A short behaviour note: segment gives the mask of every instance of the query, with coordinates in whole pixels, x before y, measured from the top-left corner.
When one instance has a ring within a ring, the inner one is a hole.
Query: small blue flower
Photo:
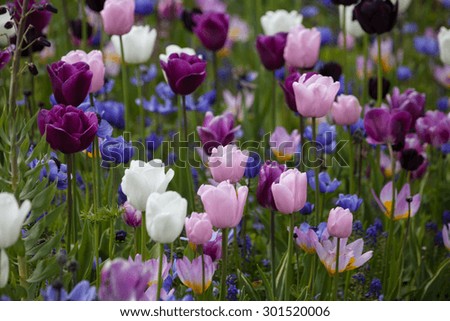
[[[250,151],[249,154],[249,158],[247,159],[246,168],[244,174],[244,176],[250,179],[255,177],[259,175],[260,170],[262,163],[260,155],[256,152]]]
[[[202,95],[195,101],[193,95],[190,95],[186,96],[186,109],[189,111],[195,111],[203,113],[210,111],[216,100],[216,94],[215,90],[212,90]]]
[[[435,38],[427,36],[418,36],[414,38],[414,46],[416,50],[420,53],[431,56],[435,56],[439,54],[439,44],[437,40]]]
[[[358,235],[362,235],[363,231],[363,227],[361,222],[360,220],[356,220],[353,224],[352,228],[353,232]]]
[[[165,115],[176,112],[177,108],[174,103],[175,93],[171,90],[169,85],[164,82],[162,82],[157,85],[155,89],[156,95],[152,95],[149,101],[144,99],[143,104],[144,109],[148,111]],[[141,100],[136,98],[136,104],[141,107]]]
[[[124,242],[126,238],[127,234],[127,232],[123,230],[118,230],[120,231],[116,231],[116,235],[115,238],[116,242]]]
[[[417,32],[418,31],[418,27],[416,23],[412,22],[408,23],[406,23],[403,25],[402,32],[405,34],[413,34]]]
[[[310,203],[311,202],[306,202],[304,206],[300,211],[300,214],[304,215],[308,215],[312,213],[314,209],[314,204]]]
[[[449,154],[450,154],[450,143],[445,143],[447,144],[443,144],[441,147],[441,152],[446,155]]]
[[[346,194],[347,195],[341,194],[339,194],[339,197],[337,201],[336,200],[336,205],[341,207],[345,209],[349,209],[352,212],[356,212],[359,208],[362,203],[363,200],[356,195]]]
[[[311,18],[317,16],[319,13],[319,9],[315,6],[311,5],[307,5],[302,8],[301,13],[302,14],[304,18]]]
[[[124,104],[119,102],[113,101],[102,101],[104,102],[97,101],[96,104],[97,111],[101,118],[105,120],[113,126],[119,129],[124,129],[125,125],[124,114],[125,109]]]
[[[110,93],[114,87],[115,83],[115,80],[113,79],[105,79],[105,81],[103,87],[95,94],[98,95],[104,95]]]
[[[322,153],[323,151],[327,154],[334,153],[336,146],[336,138],[337,134],[335,125],[331,125],[325,122],[319,124],[316,139],[317,150]],[[312,141],[312,126],[307,126],[304,132],[304,137],[311,141]]]
[[[445,210],[443,213],[442,220],[444,225],[446,225],[450,224],[450,210]]]
[[[123,135],[116,138],[107,136],[101,143],[100,146],[100,150],[103,162],[102,161],[102,166],[107,166],[111,164],[124,164],[128,163],[133,156],[134,152],[133,147],[131,143],[124,140]]]
[[[327,27],[317,27],[317,29],[321,34],[321,46],[329,45],[334,43],[335,39],[332,31],[331,28]]]
[[[284,66],[274,71],[274,73],[276,80],[280,81],[284,81],[285,77],[285,68]]]
[[[154,12],[157,2],[157,0],[134,0],[135,2],[135,14],[137,15],[141,15],[143,16],[152,14]]]
[[[48,178],[49,182],[57,182],[57,190],[63,190],[67,189],[68,184],[67,175],[67,165],[62,163],[55,158],[53,158],[48,161],[48,172],[46,168],[47,167],[43,167],[40,174],[40,179]]]
[[[96,289],[93,285],[91,288],[89,281],[83,280],[77,284],[69,294],[67,294],[66,289],[62,288],[58,290],[51,285],[46,288],[46,289],[41,291],[41,295],[42,295],[45,301],[93,301],[96,297]]]
[[[118,190],[118,205],[120,206],[124,204],[127,200],[127,196],[123,193],[121,185],[119,185]]]
[[[363,273],[357,273],[352,276],[353,280],[354,279],[362,285],[365,283],[366,279]]]
[[[376,278],[373,278],[369,287],[369,291],[366,293],[366,297],[368,298],[370,297],[375,298],[379,298],[381,294],[382,289],[382,285],[380,279]]]
[[[341,182],[336,179],[332,181],[328,173],[326,172],[320,172],[319,175],[319,191],[322,193],[331,193],[335,191],[341,184]],[[306,172],[308,177],[308,182],[311,188],[315,191],[316,189],[314,170],[310,170]]]
[[[151,64],[150,66],[142,65],[138,67],[140,71],[140,79],[137,78],[137,75],[133,77],[130,79],[131,83],[135,86],[142,86],[145,84],[149,83],[154,79],[155,79],[158,73],[158,70],[155,64]]]
[[[350,131],[352,136],[353,136],[358,133],[363,137],[367,136],[366,135],[364,124],[364,122],[362,118],[360,118],[357,122],[351,125],[350,126]]]
[[[447,112],[447,111],[449,107],[449,97],[441,97],[437,102],[437,108],[442,112]]]
[[[397,79],[401,81],[405,81],[409,80],[412,76],[412,72],[411,69],[405,66],[399,66],[397,69]]]

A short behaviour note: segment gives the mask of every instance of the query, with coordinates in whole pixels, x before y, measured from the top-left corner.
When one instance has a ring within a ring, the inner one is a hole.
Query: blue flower
[[[320,172],[319,175],[319,191],[322,193],[331,193],[335,191],[341,184],[341,182],[336,179],[332,181],[328,173],[326,172]],[[315,191],[316,189],[316,185],[315,181],[314,170],[310,170],[306,172],[308,177],[308,182],[311,188]]]
[[[118,190],[118,196],[117,194],[118,198],[118,205],[120,206],[124,204],[127,200],[127,196],[123,193],[121,185],[119,185]]]
[[[111,92],[114,87],[115,83],[115,80],[113,79],[105,79],[105,81],[103,86],[97,93],[96,91],[96,95],[105,95]]]
[[[446,225],[450,224],[450,210],[445,210],[443,213],[442,220],[444,225]]]
[[[352,212],[356,212],[359,208],[362,203],[363,200],[356,195],[346,194],[348,195],[340,194],[339,193],[339,197],[337,201],[336,200],[336,205],[341,207],[345,209],[349,209]]]
[[[304,215],[308,215],[312,213],[314,209],[314,204],[310,203],[311,202],[306,202],[304,206],[300,211],[300,214]]]
[[[43,167],[40,174],[40,179],[48,178],[49,182],[57,182],[57,190],[63,190],[67,189],[68,184],[67,175],[67,165],[61,163],[57,158],[53,158],[48,161],[48,172],[46,168],[47,167]]]
[[[131,143],[124,140],[123,135],[116,138],[107,136],[101,143],[100,146],[100,150],[103,162],[102,161],[102,166],[107,166],[111,164],[117,164],[128,163],[133,156],[134,152],[133,147]]]
[[[153,159],[154,152],[160,147],[163,141],[164,137],[159,135],[155,133],[151,133],[150,135],[146,137],[145,142],[147,153],[148,160],[149,159]]]
[[[324,122],[319,124],[316,138],[316,142],[317,148],[319,152],[324,152],[328,154],[335,152],[336,144],[336,138],[337,134],[335,125],[330,125],[326,122]],[[307,126],[304,132],[304,137],[311,141],[312,141],[312,126]]]
[[[427,36],[418,36],[414,38],[414,46],[416,50],[420,53],[431,56],[435,56],[439,54],[439,46],[438,42],[435,38]]]
[[[44,290],[41,291],[41,295],[42,295],[45,301],[93,301],[96,297],[96,289],[93,285],[91,288],[89,281],[83,280],[77,284],[68,295],[64,288],[57,289],[54,285],[49,286]]]
[[[449,107],[449,97],[440,97],[437,103],[437,108],[442,112],[447,112],[447,111]]]
[[[369,298],[369,297],[378,298],[380,297],[382,289],[382,285],[380,279],[376,278],[373,278],[369,287],[369,291],[367,292],[365,296]]]
[[[351,135],[353,136],[357,133],[361,134],[362,138],[366,136],[366,134],[364,126],[364,122],[362,118],[360,118],[357,122],[349,126],[350,128]]]
[[[250,179],[255,177],[259,174],[262,163],[260,155],[256,152],[250,151],[249,154],[249,158],[247,159],[246,168],[244,174],[244,176]]]
[[[319,13],[319,9],[315,6],[311,5],[307,5],[302,8],[301,13],[302,14],[304,18],[311,18],[317,16]]]
[[[402,32],[405,34],[413,34],[417,32],[418,31],[418,27],[416,23],[412,22],[408,23],[406,23],[403,25]]]
[[[332,44],[333,44],[334,40],[334,36],[332,31],[331,28],[327,27],[317,27],[317,29],[321,34],[321,46]]]
[[[190,95],[186,96],[186,109],[189,111],[195,111],[205,113],[211,110],[212,105],[215,103],[216,99],[216,94],[215,90],[212,90],[200,96],[197,100],[197,102],[195,102],[193,95]]]
[[[152,95],[149,101],[144,99],[143,100],[143,105],[144,109],[148,111],[165,115],[176,112],[177,108],[173,101],[175,97],[175,93],[171,90],[169,85],[164,82],[162,82],[157,85],[155,89],[156,95]],[[136,98],[136,104],[141,107],[141,100]]]
[[[116,231],[115,240],[117,242],[124,242],[126,240],[127,232],[123,230],[118,230],[120,231]]]
[[[397,76],[398,80],[403,81],[409,80],[412,76],[412,72],[411,69],[405,66],[399,66],[397,69]]]
[[[360,220],[356,220],[353,224],[352,228],[353,232],[354,232],[359,235],[362,235],[363,231],[363,227],[361,222]]]
[[[158,73],[158,70],[155,64],[151,64],[151,65],[147,67],[146,65],[141,65],[138,67],[140,71],[140,79],[137,79],[137,75],[133,77],[130,79],[131,83],[135,86],[141,86],[147,83],[149,83],[154,79],[155,79]]]
[[[284,66],[274,71],[275,78],[279,81],[284,81],[285,77],[285,68]]]
[[[374,223],[375,224],[371,225],[367,228],[365,238],[368,244],[376,245],[378,238],[379,234],[380,236],[383,231],[383,228],[381,220],[378,218],[376,218]]]
[[[354,279],[362,285],[365,283],[366,279],[363,273],[357,273],[352,276],[353,280]]]
[[[235,274],[231,274],[227,276],[226,283],[228,287],[226,299],[229,301],[237,301],[238,298],[237,297],[239,293],[239,291],[236,285],[237,285],[237,278]]]
[[[101,118],[105,120],[109,123],[115,127],[119,129],[124,129],[125,125],[124,114],[124,104],[119,102],[113,101],[102,101],[104,102],[97,101],[96,104],[97,111]]]
[[[441,147],[441,152],[446,155],[449,154],[450,154],[450,143],[445,143],[447,144],[443,144]]]
[[[149,15],[153,13],[155,9],[156,3],[158,1],[154,0],[134,0],[135,2],[135,14],[138,15]]]

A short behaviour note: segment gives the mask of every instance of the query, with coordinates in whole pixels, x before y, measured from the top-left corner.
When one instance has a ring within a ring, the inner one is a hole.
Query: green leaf
[[[93,232],[91,228],[89,223],[85,223],[83,227],[82,236],[80,240],[81,244],[77,253],[77,259],[80,266],[80,271],[83,279],[88,279],[92,271],[94,255],[93,256],[94,249],[93,251],[92,238]]]
[[[261,299],[259,295],[255,290],[253,286],[246,276],[238,269],[237,271],[238,275],[238,276],[242,281],[244,283],[245,287],[249,292],[253,299],[257,301],[261,301]]]
[[[59,268],[59,267],[56,261],[56,257],[51,257],[51,258],[44,260],[40,261],[37,265],[31,276],[28,278],[27,282],[29,283],[33,283],[40,282],[47,279],[50,279],[58,274]]]
[[[271,301],[275,301],[274,292],[267,277],[265,273],[260,267],[258,264],[256,266],[260,276],[266,289],[266,292],[269,300]]]
[[[40,245],[35,249],[37,250],[33,257],[28,261],[30,262],[34,262],[48,255],[54,248],[58,249],[58,244],[61,242],[62,232],[61,233],[57,233],[54,237],[49,240],[41,245]]]
[[[40,192],[33,198],[32,203],[32,210],[34,211],[43,210],[47,210],[56,193],[57,187],[55,183],[53,183],[46,188]]]

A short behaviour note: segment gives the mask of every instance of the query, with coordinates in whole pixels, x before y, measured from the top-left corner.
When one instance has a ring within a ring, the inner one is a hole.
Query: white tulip
[[[440,53],[440,58],[443,63],[447,65],[450,65],[450,29],[444,28],[446,27],[441,27],[441,28],[438,34],[438,38]]]
[[[178,53],[179,54],[184,53],[188,55],[195,55],[196,53],[194,49],[188,47],[182,48],[177,45],[172,44],[168,46],[167,45],[165,54],[161,54],[159,55],[159,59],[164,62],[167,62],[170,55],[174,53]]]
[[[182,232],[187,212],[187,201],[176,192],[172,191],[169,191],[162,194],[155,193],[151,194],[147,201],[146,208],[146,225],[147,231],[151,239],[160,243],[171,243],[176,240]]]
[[[15,244],[18,239],[21,232],[21,228],[26,217],[31,208],[31,204],[29,200],[24,201],[20,209],[14,195],[9,193],[0,193],[0,249],[7,248]]]
[[[161,160],[155,159],[147,163],[135,160],[131,161],[130,168],[125,170],[125,175],[123,176],[121,185],[123,193],[127,196],[129,202],[138,210],[143,211],[145,210],[148,197],[153,193],[164,193],[166,190],[168,185],[174,176],[174,171],[170,168],[166,174],[164,164]]]
[[[16,27],[13,19],[9,11],[7,6],[0,6],[0,47],[5,47],[9,45],[10,39],[12,37],[16,34]]]
[[[411,0],[397,0],[398,4],[398,9],[399,13],[403,13],[407,10],[411,3]],[[395,5],[395,2],[394,3]]]
[[[123,46],[124,48],[125,62],[131,64],[142,64],[147,62],[150,58],[154,50],[157,33],[155,29],[150,29],[150,27],[146,25],[147,26],[133,26],[130,32],[122,36]],[[111,40],[114,46],[116,52],[121,56],[120,40],[119,36],[116,35],[111,37]]]
[[[4,249],[0,249],[0,288],[2,288],[7,284],[9,276],[9,260],[5,250]]]
[[[347,33],[353,36],[354,37],[360,37],[365,34],[365,33],[361,26],[357,20],[353,20],[353,10],[355,6],[355,5],[346,6],[340,5],[339,4],[339,9],[340,25],[341,29],[343,29],[343,25],[344,7],[345,9],[345,19],[346,29]]]
[[[300,26],[302,22],[303,16],[299,12],[294,10],[290,12],[283,9],[273,11],[267,11],[261,18],[261,23],[263,30],[265,34],[270,36],[280,32],[289,32],[292,28]]]

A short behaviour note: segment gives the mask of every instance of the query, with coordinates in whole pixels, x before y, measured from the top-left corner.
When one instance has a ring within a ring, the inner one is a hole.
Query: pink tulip
[[[193,212],[190,217],[185,219],[185,225],[186,233],[190,243],[201,245],[207,243],[211,238],[213,230],[212,229],[212,224],[207,214],[205,213],[199,213]]]
[[[61,58],[61,60],[71,64],[78,62],[84,62],[88,64],[91,72],[93,73],[93,77],[91,82],[90,93],[98,92],[104,85],[105,71],[105,66],[103,60],[103,56],[102,52],[98,50],[94,50],[88,53],[88,54],[82,50],[75,50],[70,52]]]
[[[134,23],[134,18],[135,2],[128,0],[105,0],[104,8],[101,12],[102,19],[105,32],[109,35],[119,35],[119,36],[127,34],[131,29]]]
[[[334,102],[332,106],[331,113],[333,119],[336,124],[344,126],[345,125],[349,125],[353,124],[358,121],[362,110],[362,108],[358,100],[355,96],[351,95],[341,95],[337,97],[337,102]]]
[[[351,235],[352,229],[353,216],[350,210],[341,208],[342,207],[337,207],[330,210],[330,211],[327,223],[327,230],[330,236],[333,236],[339,238],[347,238]]]
[[[218,228],[229,228],[236,227],[239,223],[243,215],[244,208],[248,192],[248,188],[245,186],[238,187],[237,192],[235,188],[229,181],[223,181],[218,186],[206,185],[201,185],[197,193],[201,198],[205,210],[213,225]]]
[[[312,68],[318,60],[321,42],[321,34],[316,28],[308,29],[300,26],[295,28],[294,28],[288,33],[286,45],[284,49],[284,57],[286,64],[292,67],[303,68]]]
[[[336,95],[340,88],[339,82],[334,82],[331,77],[325,77],[318,74],[315,74],[311,76],[307,74],[303,74],[300,78],[298,82],[294,82],[293,86],[297,109],[300,114],[305,117],[314,117],[318,118],[323,117],[329,112]]]
[[[218,148],[213,148],[211,156],[209,158],[208,164],[211,171],[213,177],[216,182],[220,182],[228,180],[232,183],[236,183],[243,177],[245,170],[248,157],[246,150],[243,152],[234,145],[227,145],[224,147],[220,145]]]
[[[300,210],[304,207],[307,195],[307,177],[306,173],[302,173],[295,169],[290,169],[280,175],[279,183],[273,183],[271,188],[277,210],[284,214],[290,214]]]

